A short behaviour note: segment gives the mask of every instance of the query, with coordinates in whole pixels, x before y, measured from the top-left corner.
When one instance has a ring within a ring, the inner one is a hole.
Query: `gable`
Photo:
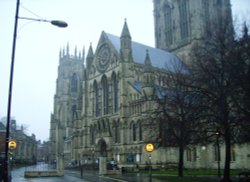
[[[99,73],[103,73],[110,68],[111,65],[116,63],[118,59],[119,54],[104,32],[102,32],[102,33],[97,46],[94,57],[94,64]]]

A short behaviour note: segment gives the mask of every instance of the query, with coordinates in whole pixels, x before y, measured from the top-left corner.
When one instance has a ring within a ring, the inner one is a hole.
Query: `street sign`
[[[10,140],[8,144],[9,149],[15,149],[17,145],[15,140]]]
[[[154,151],[155,149],[155,147],[153,143],[147,143],[145,147],[145,150],[150,153]]]

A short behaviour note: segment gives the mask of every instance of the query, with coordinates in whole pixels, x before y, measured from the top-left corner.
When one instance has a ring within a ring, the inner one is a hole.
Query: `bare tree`
[[[199,118],[201,113],[202,109],[199,105],[199,96],[195,93],[190,90],[190,86],[192,83],[191,75],[186,66],[182,64],[175,64],[173,72],[168,72],[164,84],[165,87],[157,87],[155,90],[157,98],[157,102],[159,106],[158,112],[161,113],[158,118],[160,121],[160,131],[159,136],[162,146],[168,146],[177,147],[179,151],[178,172],[178,176],[183,176],[184,160],[184,151],[188,145],[196,144],[201,142],[202,135],[201,129],[203,124]]]
[[[236,39],[236,48],[235,48],[232,56],[236,61],[232,62],[232,65],[234,72],[235,87],[237,88],[238,92],[238,94],[232,97],[235,104],[236,109],[237,107],[238,118],[242,123],[241,122],[241,127],[237,140],[239,142],[249,142],[250,140],[250,80],[250,38],[247,26],[245,22],[243,26],[242,36]]]
[[[244,118],[239,110],[249,108],[243,100],[243,98],[248,97],[249,92],[243,91],[242,86],[245,85],[245,81],[249,82],[249,78],[245,78],[249,73],[249,61],[248,64],[248,73],[246,74],[241,74],[242,85],[239,85],[239,80],[235,78],[237,72],[242,72],[246,73],[247,69],[242,61],[245,53],[245,51],[239,52],[239,41],[234,39],[234,35],[232,31],[232,26],[231,22],[225,19],[214,26],[213,32],[208,32],[209,39],[201,44],[196,44],[193,48],[192,54],[194,59],[192,66],[192,72],[195,79],[195,85],[192,86],[196,91],[200,93],[202,101],[206,107],[206,114],[202,117],[207,123],[208,131],[212,134],[218,133],[225,144],[225,160],[223,181],[230,181],[230,171],[231,149],[231,144],[235,142],[239,136],[239,132],[245,125]]]

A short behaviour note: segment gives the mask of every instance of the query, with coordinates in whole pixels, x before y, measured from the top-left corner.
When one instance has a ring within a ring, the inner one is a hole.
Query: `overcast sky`
[[[28,134],[34,133],[38,139],[45,140],[49,139],[50,115],[53,111],[53,99],[55,92],[57,73],[57,69],[59,62],[59,53],[60,49],[66,47],[67,43],[70,45],[70,53],[73,54],[76,46],[79,52],[85,47],[86,53],[91,42],[94,50],[97,44],[102,30],[109,33],[120,36],[125,17],[133,40],[150,46],[154,46],[154,38],[153,5],[152,0],[34,0],[21,0],[19,16],[55,20],[57,19],[66,21],[69,25],[68,28],[63,29],[55,27],[48,23],[29,21],[19,19],[16,50],[15,68],[13,85],[12,110],[12,115],[17,121],[18,125],[23,124],[28,127]],[[0,0],[0,118],[6,116],[7,110],[7,102],[9,75],[11,56],[16,0]],[[246,19],[250,12],[250,0],[232,0],[233,16],[237,15],[237,19]]]

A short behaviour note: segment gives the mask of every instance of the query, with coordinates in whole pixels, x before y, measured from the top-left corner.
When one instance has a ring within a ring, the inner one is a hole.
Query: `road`
[[[72,176],[64,175],[66,176],[60,177],[50,177],[34,178],[24,178],[24,173],[25,169],[24,167],[22,168],[16,169],[12,171],[11,176],[12,174],[12,182],[78,182],[79,181],[84,182],[88,182],[90,181],[80,179],[76,177]]]
[[[76,171],[65,171],[65,175],[62,177],[50,177],[32,178],[24,178],[24,175],[25,167],[21,168],[20,168],[12,170],[11,174],[12,178],[12,182],[115,182],[119,181],[120,182],[124,182],[124,180],[118,180],[102,177],[95,173],[85,173],[83,174],[83,178],[80,177],[80,173]]]
[[[24,178],[24,174],[25,170],[32,171],[32,170],[39,171],[45,171],[52,168],[50,168],[47,163],[46,165],[42,163],[37,165],[13,169],[11,172],[12,180],[12,182],[140,182],[151,181],[148,174],[144,174],[128,173],[116,175],[112,175],[112,177],[104,176],[100,176],[97,171],[86,171],[84,170],[81,178],[80,170],[64,170],[64,176],[60,177],[48,177],[28,178]],[[165,180],[153,179],[154,182],[162,182]]]

